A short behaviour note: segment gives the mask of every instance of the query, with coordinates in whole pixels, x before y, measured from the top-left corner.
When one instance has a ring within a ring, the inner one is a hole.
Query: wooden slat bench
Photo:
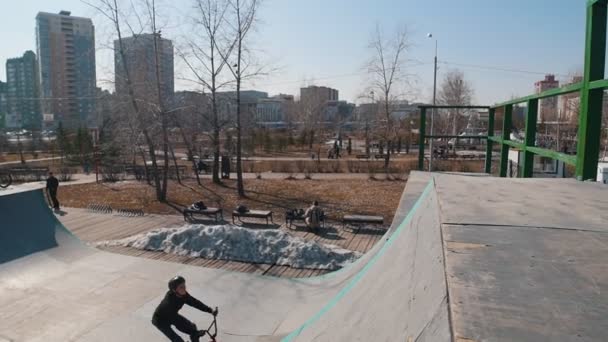
[[[190,222],[194,220],[194,215],[200,215],[208,217],[213,217],[217,223],[218,222],[223,219],[223,210],[220,208],[208,208],[200,210],[196,210],[187,208],[183,210],[184,221]]]
[[[242,222],[242,218],[251,218],[266,219],[266,224],[274,223],[273,220],[273,215],[272,211],[258,210],[250,210],[246,212],[241,212],[234,210],[232,213],[232,222],[235,223],[235,218],[238,218],[239,221]]]
[[[381,216],[377,216],[355,215],[344,215],[342,222],[344,228],[348,224],[358,225],[359,229],[361,224],[367,224],[384,225],[384,218]]]

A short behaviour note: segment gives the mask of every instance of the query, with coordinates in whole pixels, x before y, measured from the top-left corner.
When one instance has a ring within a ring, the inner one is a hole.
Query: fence
[[[500,177],[507,177],[509,148],[515,148],[523,152],[523,161],[521,176],[526,178],[533,177],[534,155],[546,157],[562,161],[567,164],[575,166],[575,175],[578,180],[596,179],[601,135],[602,116],[604,89],[608,88],[608,80],[604,79],[605,75],[606,41],[608,10],[608,0],[588,0],[587,9],[584,72],[582,82],[577,83],[512,100],[488,107],[489,111],[488,133],[486,137],[481,137],[487,141],[486,152],[485,172],[490,174],[492,166],[492,153],[494,144],[500,145],[500,158],[499,173]],[[578,121],[577,150],[576,156],[537,146],[537,127],[539,100],[546,98],[578,92],[580,95],[580,109]],[[513,106],[521,103],[527,103],[527,112],[525,116],[525,137],[523,142],[511,140]],[[426,111],[430,108],[472,108],[467,106],[421,106],[419,170],[424,168],[424,142],[426,138],[450,138],[450,136],[426,136],[425,131]],[[494,123],[496,112],[499,108],[503,113],[502,135],[494,135]]]

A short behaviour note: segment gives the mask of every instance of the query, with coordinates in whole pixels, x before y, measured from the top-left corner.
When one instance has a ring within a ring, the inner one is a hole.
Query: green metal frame
[[[491,118],[492,124],[493,122],[492,109],[488,106],[462,106],[456,105],[452,106],[448,105],[441,105],[437,106],[427,105],[420,105],[420,120],[419,143],[419,148],[418,169],[422,171],[424,168],[424,163],[425,143],[426,139],[435,139],[439,138],[454,139],[479,139],[488,141],[489,136],[480,136],[468,135],[464,136],[448,135],[426,135],[426,114],[428,109],[485,109],[490,111],[492,117]],[[486,164],[488,163],[486,154]]]
[[[499,175],[506,178],[508,163],[508,154],[509,148],[514,148],[523,152],[523,163],[520,176],[528,178],[533,176],[533,167],[534,155],[552,158],[576,167],[576,179],[581,180],[595,179],[597,170],[601,133],[602,113],[604,90],[608,88],[608,79],[604,79],[605,72],[606,45],[608,10],[608,0],[587,0],[587,9],[584,74],[581,82],[512,100],[492,106],[489,112],[489,123],[487,142],[485,168],[486,173],[491,173],[493,144],[497,143],[501,146]],[[538,104],[540,99],[567,94],[576,92],[580,92],[581,104],[579,116],[577,155],[574,156],[535,146],[538,114]],[[512,126],[512,110],[514,104],[527,103],[528,109],[525,119],[525,141],[521,143],[509,140]],[[494,123],[496,110],[503,107],[504,113],[502,135],[497,137],[494,133]],[[419,169],[423,170],[424,148],[424,114],[421,123]],[[471,108],[467,106],[421,106],[421,112],[426,113],[427,108]]]

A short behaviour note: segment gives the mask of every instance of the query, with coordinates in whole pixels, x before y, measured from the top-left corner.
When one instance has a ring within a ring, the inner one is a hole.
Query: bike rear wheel
[[[0,188],[7,188],[11,185],[12,181],[12,178],[10,174],[8,173],[3,173],[1,174],[0,175]]]

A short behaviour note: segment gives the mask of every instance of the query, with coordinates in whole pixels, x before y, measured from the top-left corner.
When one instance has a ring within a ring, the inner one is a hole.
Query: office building
[[[36,36],[42,112],[47,117],[52,114],[56,123],[61,122],[65,128],[74,129],[80,127],[87,126],[95,110],[96,83],[95,38],[94,27],[91,19],[72,16],[69,11],[62,11],[58,14],[39,12],[36,18]]]
[[[6,65],[7,82],[6,87],[7,106],[6,113],[6,122],[8,128],[35,130],[40,130],[42,121],[40,109],[38,73],[36,55],[31,51],[26,51],[23,57],[8,59]]]
[[[149,103],[157,105],[159,95],[157,77],[157,70],[160,79],[161,97],[166,108],[169,104],[174,94],[174,49],[172,41],[163,38],[158,34],[141,34],[121,39],[124,52],[124,62],[121,53],[121,44],[119,40],[114,41],[115,59],[115,74],[116,94],[120,97],[129,96],[127,70],[135,97],[141,103]],[[158,59],[155,55],[158,50]]]
[[[558,113],[558,107],[557,105],[558,101],[557,97],[551,97],[539,100],[539,105],[538,122],[540,123],[553,122],[557,121]],[[535,83],[535,89],[537,94],[545,91],[559,87],[559,81],[555,79],[555,75],[546,75],[544,80],[539,81]]]

